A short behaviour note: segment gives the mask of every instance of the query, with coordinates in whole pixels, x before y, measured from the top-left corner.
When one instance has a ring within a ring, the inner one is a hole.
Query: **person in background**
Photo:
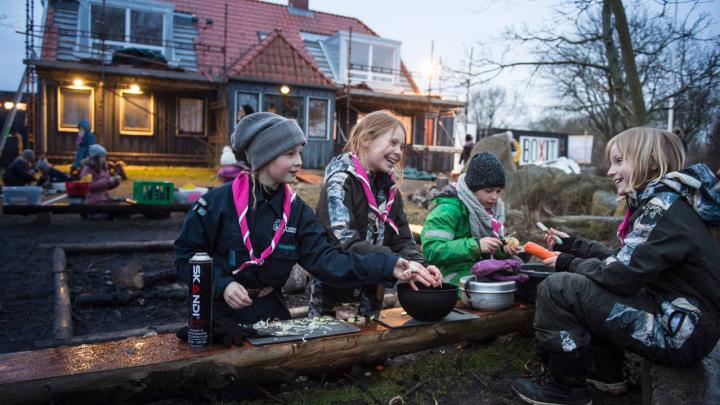
[[[83,164],[83,160],[89,156],[89,149],[91,145],[95,144],[95,135],[91,132],[90,123],[86,120],[82,119],[78,121],[78,134],[75,142],[77,147],[75,159],[71,167],[71,174],[75,180],[80,177],[79,174],[82,169]]]
[[[16,186],[25,186],[29,185],[36,180],[34,176],[36,172],[34,167],[35,161],[35,155],[32,149],[26,149],[8,166],[3,175],[3,181],[4,185],[9,187]]]
[[[88,193],[85,199],[85,204],[98,204],[114,202],[108,191],[115,188],[119,185],[121,180],[120,176],[111,176],[106,160],[107,152],[103,145],[94,144],[89,147],[89,157],[84,160],[82,170],[80,173],[80,179],[88,175],[92,176],[89,186]]]
[[[52,183],[63,183],[71,180],[71,176],[69,174],[56,169],[48,161],[45,157],[42,157],[38,160],[37,167],[41,174],[40,178],[37,181],[37,185],[46,188],[50,187]]]
[[[475,144],[474,144],[473,140],[473,136],[468,133],[465,137],[465,141],[459,162],[461,164],[467,164],[471,157],[470,155]]]
[[[238,162],[235,154],[230,146],[224,146],[220,161],[221,168],[218,171],[217,176],[221,179],[224,184],[232,181],[244,170],[249,170],[248,166],[242,162]]]

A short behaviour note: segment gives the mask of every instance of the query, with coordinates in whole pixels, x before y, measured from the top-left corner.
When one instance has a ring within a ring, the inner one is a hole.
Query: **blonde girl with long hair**
[[[714,349],[720,335],[720,248],[709,230],[720,225],[720,196],[717,179],[707,165],[697,164],[684,169],[685,155],[681,141],[674,133],[652,128],[632,128],[617,135],[607,143],[606,154],[611,166],[608,172],[620,195],[627,199],[627,212],[617,232],[622,247],[616,252],[596,242],[555,230],[550,231],[562,239],[562,245],[555,245],[551,234],[546,236],[547,245],[563,253],[543,262],[557,271],[538,286],[534,324],[537,350],[546,365],[546,378],[516,380],[512,386],[522,400],[532,403],[591,403],[586,382],[604,392],[619,394],[628,389],[622,369],[624,350],[628,350],[658,363],[674,367],[686,367],[698,362]]]
[[[345,250],[365,254],[375,252],[394,254],[410,261],[415,266],[424,266],[425,262],[413,239],[403,207],[403,200],[398,188],[397,177],[401,177],[405,156],[404,150],[406,135],[406,129],[401,121],[391,112],[383,110],[372,112],[364,117],[352,128],[344,153],[333,158],[326,168],[320,199],[316,210],[319,220],[325,227],[332,244]],[[363,313],[380,309],[383,301],[385,287],[393,287],[392,283],[366,285],[362,288],[337,288],[314,278],[311,282],[310,316],[329,314],[337,304],[359,302]],[[428,269],[439,275],[438,269],[431,265]]]

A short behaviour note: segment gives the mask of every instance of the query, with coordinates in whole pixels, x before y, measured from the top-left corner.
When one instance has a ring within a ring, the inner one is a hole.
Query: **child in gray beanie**
[[[325,231],[312,209],[295,194],[290,186],[302,164],[301,154],[306,138],[299,126],[293,121],[273,113],[261,112],[244,116],[230,138],[234,152],[247,158],[253,173],[244,171],[231,182],[211,190],[196,202],[187,215],[180,235],[175,242],[176,266],[179,278],[188,283],[191,279],[188,261],[196,252],[208,252],[213,258],[213,318],[224,326],[218,329],[228,342],[240,343],[247,332],[224,324],[253,323],[266,319],[289,319],[290,315],[281,291],[296,263],[317,277],[338,286],[351,287],[382,283],[392,286],[397,279],[421,282],[426,285],[440,285],[440,273],[417,267],[411,272],[408,260],[378,252],[367,256],[341,252],[329,244]],[[187,332],[179,331],[178,337],[187,339]]]

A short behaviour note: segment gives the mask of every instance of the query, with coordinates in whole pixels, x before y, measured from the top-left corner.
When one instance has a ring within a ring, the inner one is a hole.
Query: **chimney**
[[[289,7],[302,10],[309,10],[309,0],[289,0],[288,3]]]

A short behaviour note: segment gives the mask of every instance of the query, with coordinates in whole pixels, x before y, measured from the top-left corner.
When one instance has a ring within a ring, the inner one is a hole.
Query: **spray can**
[[[213,287],[212,272],[212,263],[213,259],[205,252],[198,252],[189,260],[190,268],[189,301],[188,316],[188,343],[191,349],[201,349],[209,347],[212,340],[212,303],[213,299],[212,292]]]

